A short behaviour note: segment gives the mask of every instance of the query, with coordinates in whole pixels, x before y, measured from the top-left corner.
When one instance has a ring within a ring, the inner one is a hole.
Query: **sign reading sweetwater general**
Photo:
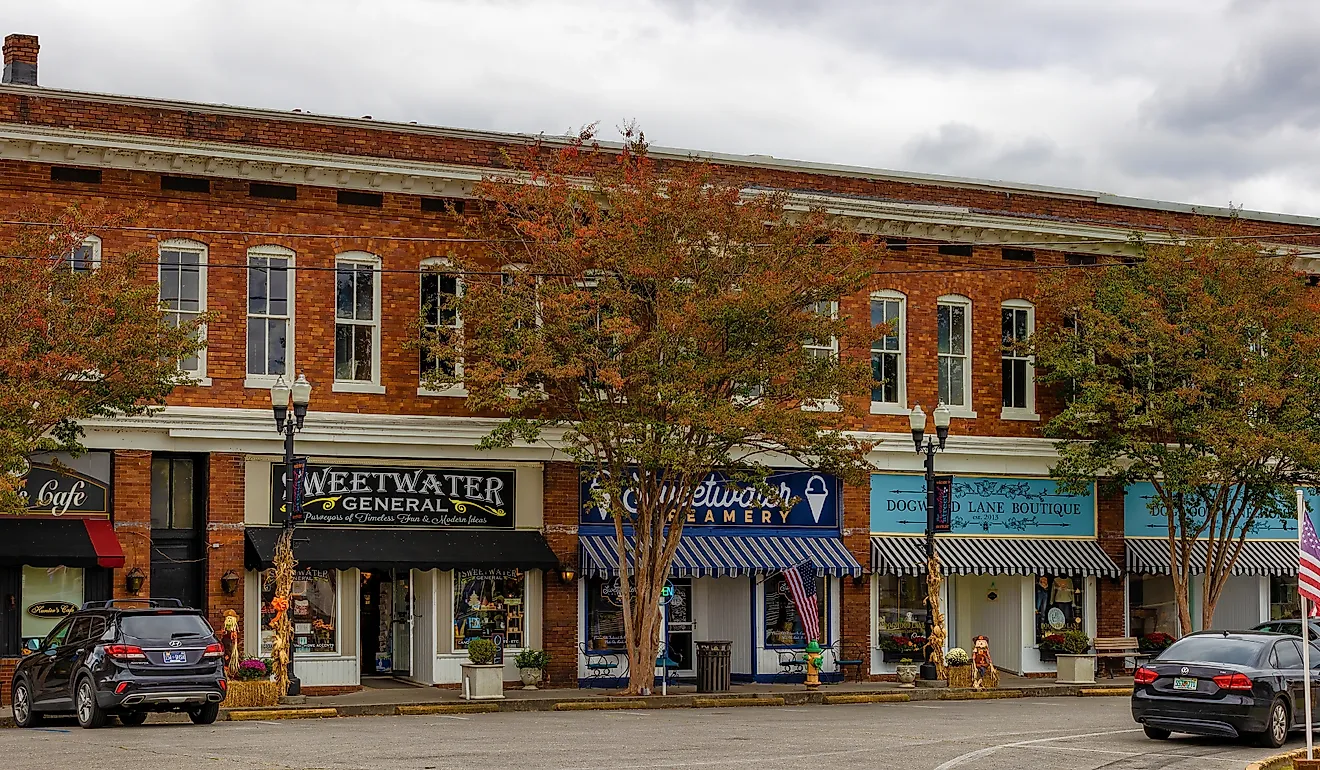
[[[950,534],[978,534],[1056,537],[1061,536],[1096,536],[1096,508],[1094,494],[1073,495],[1060,492],[1052,479],[957,476],[953,481],[948,513]],[[926,495],[924,477],[920,475],[873,474],[871,478],[871,531],[875,533],[924,534],[926,523]]]
[[[785,471],[772,472],[765,482],[775,492],[771,496],[749,485],[739,485],[722,472],[712,472],[697,486],[685,526],[718,526],[744,528],[789,528],[838,529],[840,515],[841,483],[832,475],[810,471]],[[594,503],[595,479],[584,479],[581,484],[581,525],[600,525],[612,523],[607,511]],[[628,491],[621,503],[628,513],[636,513],[635,495]],[[674,494],[668,488],[664,494]]]
[[[514,526],[514,470],[452,469],[425,467],[370,467],[309,464],[302,478],[304,525],[436,527],[493,527],[510,528]],[[285,465],[272,465],[271,492],[273,522],[282,522],[284,518]]]
[[[1148,482],[1137,482],[1126,487],[1124,498],[1124,525],[1125,537],[1167,537],[1169,518],[1152,484]],[[1289,495],[1279,503],[1282,515],[1261,512],[1254,518],[1246,535],[1246,539],[1273,540],[1297,540],[1296,497]],[[1320,512],[1320,497],[1315,490],[1304,490],[1304,497],[1314,523],[1317,519],[1316,514]],[[1193,514],[1195,524],[1202,521]]]
[[[26,516],[63,516],[93,518],[108,517],[111,483],[111,453],[102,451],[89,451],[76,458],[64,453],[44,453],[31,456],[26,465],[19,494],[26,502]]]

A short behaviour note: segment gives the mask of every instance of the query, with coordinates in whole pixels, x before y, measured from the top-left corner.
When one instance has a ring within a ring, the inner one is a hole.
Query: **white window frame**
[[[898,305],[898,351],[875,350],[875,335],[872,333],[871,352],[896,353],[898,358],[898,378],[896,395],[898,400],[894,403],[870,401],[870,414],[907,415],[909,411],[907,405],[906,379],[907,373],[906,339],[907,323],[907,296],[901,292],[887,289],[872,292],[869,298],[870,302],[879,302],[896,301]],[[870,307],[868,303],[868,323]]]
[[[1034,356],[1010,356],[1001,351],[1001,368],[1003,359],[1026,360],[1026,408],[1002,407],[1002,392],[1001,395],[1001,419],[1008,420],[1039,421],[1041,416],[1036,411],[1034,365]],[[1031,302],[1021,299],[1010,299],[1001,302],[1001,325],[1002,323],[1002,310],[1025,310],[1027,314],[1027,336],[1034,334],[1035,318],[1035,307]]]
[[[158,261],[158,297],[162,303],[165,299],[159,295],[163,286],[162,275],[164,266],[163,251],[176,251],[191,252],[198,255],[199,277],[198,285],[199,299],[199,308],[197,312],[172,310],[162,308],[162,313],[194,316],[206,313],[208,308],[207,298],[208,264],[209,249],[206,244],[188,239],[169,239],[159,243],[157,249]],[[212,380],[207,374],[207,351],[204,347],[197,352],[198,367],[196,372],[184,372],[194,378],[193,385],[206,386],[212,385]],[[199,337],[204,343],[208,332],[204,323],[199,328]]]
[[[248,373],[247,349],[247,326],[254,316],[247,309],[247,301],[246,288],[251,275],[251,258],[274,258],[287,260],[287,300],[285,370],[283,374],[287,378],[292,378],[295,371],[295,335],[296,315],[295,311],[296,289],[296,252],[286,247],[275,245],[263,245],[248,249],[246,254],[245,291],[243,300],[245,313],[244,346],[245,388],[269,389],[280,374],[268,375]],[[266,313],[257,315],[263,319],[277,317]]]
[[[451,397],[466,397],[468,393],[465,387],[459,382],[446,388],[436,389],[427,387],[422,380],[424,373],[420,371],[421,360],[419,356],[419,385],[417,391],[418,396]],[[455,268],[454,261],[447,257],[434,257],[422,260],[421,265],[424,272],[427,268]],[[461,275],[455,275],[455,289],[456,297],[462,297],[464,292],[464,282]],[[460,334],[463,327],[462,314],[455,311],[455,324],[451,328]],[[463,363],[461,358],[454,362],[455,377],[461,380],[463,373]],[[419,309],[424,309],[427,298],[421,294],[421,280],[423,273],[419,278]]]
[[[938,314],[941,307],[962,307],[965,311],[964,336],[964,353],[961,357],[965,360],[963,375],[963,389],[967,403],[961,405],[945,404],[952,416],[968,418],[973,418],[977,416],[973,408],[972,372],[974,363],[973,348],[973,304],[971,299],[964,295],[942,295],[937,299],[936,344],[937,371],[936,384],[938,397],[938,371],[946,354],[939,354],[938,349]]]
[[[383,394],[387,391],[381,383],[381,357],[382,305],[381,296],[382,260],[380,256],[362,251],[348,251],[335,255],[335,268],[334,297],[331,303],[332,314],[336,336],[332,340],[332,347],[337,344],[337,329],[341,322],[355,326],[372,326],[372,376],[371,380],[333,380],[332,392]],[[373,320],[369,322],[352,319],[340,319],[337,314],[338,268],[346,264],[370,266],[374,271],[373,290]]]
[[[92,272],[99,269],[101,265],[101,255],[102,243],[100,237],[93,235],[88,235],[82,239],[79,245],[88,247],[89,251],[88,262],[91,270],[86,271],[75,269],[73,259],[74,253],[78,247],[73,248],[65,257],[65,265],[74,273]]]
[[[836,398],[804,402],[800,408],[809,411],[834,412],[841,411],[841,405]],[[809,343],[804,342],[802,346],[806,351],[827,351],[837,361],[839,357],[839,339],[832,335],[827,345],[814,340]],[[827,300],[829,306],[830,320],[837,320],[839,316],[839,300]]]

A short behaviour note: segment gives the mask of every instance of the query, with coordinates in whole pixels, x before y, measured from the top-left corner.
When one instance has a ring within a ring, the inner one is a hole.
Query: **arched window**
[[[938,298],[937,311],[938,397],[955,414],[963,416],[973,416],[971,395],[972,371],[971,341],[972,319],[972,303],[969,298],[959,295],[948,295]]]
[[[101,260],[101,239],[94,235],[88,235],[76,246],[69,253],[66,262],[72,272],[77,273],[88,273],[99,268]]]
[[[463,282],[450,258],[437,257],[423,260],[420,278],[420,301],[423,324],[422,334],[433,338],[443,333],[451,335],[458,333],[462,327],[462,320],[457,308],[457,303],[463,292]],[[443,380],[456,380],[462,378],[462,360],[440,360],[431,350],[423,349],[420,356],[421,383],[418,393],[424,395],[465,395],[459,387],[437,389],[427,386],[428,377],[437,377]]]
[[[177,327],[194,321],[207,309],[207,276],[206,271],[208,250],[206,245],[199,242],[182,239],[171,239],[162,242],[158,247],[159,261],[158,267],[159,295],[163,310],[168,320]],[[179,362],[180,369],[198,378],[202,384],[207,384],[205,349]],[[204,328],[198,331],[204,338]]]
[[[381,294],[380,281],[381,258],[376,255],[359,251],[351,251],[336,255],[335,340],[335,381],[332,389],[339,392],[357,392],[384,393],[380,381]]]
[[[1034,305],[1023,299],[1011,299],[1003,302],[1001,308],[1001,320],[1003,347],[1001,355],[1002,383],[1002,419],[1038,420],[1034,398],[1034,360],[1023,347],[1034,332]]]
[[[272,379],[280,375],[291,376],[294,370],[292,343],[295,338],[293,334],[294,306],[294,252],[286,247],[274,245],[261,245],[247,251],[247,332],[246,339],[248,384],[257,387],[269,387],[262,379]]]

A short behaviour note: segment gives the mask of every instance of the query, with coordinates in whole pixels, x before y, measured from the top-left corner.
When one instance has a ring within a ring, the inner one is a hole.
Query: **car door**
[[[69,631],[63,642],[54,650],[44,685],[46,694],[51,705],[58,707],[65,703],[72,706],[72,696],[71,689],[72,677],[83,657],[85,645],[90,635],[90,617],[85,615],[73,616]]]
[[[43,640],[38,650],[32,654],[32,662],[29,667],[33,704],[45,704],[53,695],[48,686],[49,676],[57,654],[65,642],[70,631],[73,619],[67,617]]]
[[[1304,724],[1306,697],[1302,656],[1299,641],[1287,639],[1276,643],[1271,659],[1273,667],[1277,669],[1279,675],[1283,680],[1292,704],[1293,722],[1298,725]]]
[[[1312,641],[1309,649],[1310,661],[1310,684],[1312,715],[1312,726],[1320,725],[1320,643]]]

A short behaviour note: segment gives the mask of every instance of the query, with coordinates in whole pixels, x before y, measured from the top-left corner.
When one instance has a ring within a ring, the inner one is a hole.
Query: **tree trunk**
[[[1188,576],[1181,576],[1175,573],[1173,577],[1175,603],[1178,612],[1180,635],[1185,636],[1192,633],[1192,620],[1189,603],[1188,584]]]
[[[626,693],[630,695],[650,695],[654,686],[655,670],[655,662],[658,656],[659,638],[659,608],[653,605],[648,613],[646,607],[639,602],[634,608],[634,637],[628,640],[629,680]]]

